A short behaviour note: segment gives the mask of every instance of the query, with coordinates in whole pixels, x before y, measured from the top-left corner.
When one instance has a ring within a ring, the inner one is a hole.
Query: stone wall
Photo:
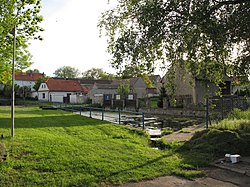
[[[197,111],[185,109],[173,108],[169,108],[167,109],[141,109],[138,111],[143,112],[146,114],[159,115],[177,116],[184,117],[194,117],[205,118],[205,110],[195,110]]]

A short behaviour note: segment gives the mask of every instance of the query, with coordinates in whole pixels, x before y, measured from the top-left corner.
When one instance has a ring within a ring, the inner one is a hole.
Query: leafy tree
[[[6,83],[10,79],[11,75],[11,63],[13,56],[13,38],[15,29],[16,27],[16,69],[24,69],[28,67],[31,63],[31,56],[28,50],[28,41],[31,39],[42,39],[41,36],[37,35],[38,32],[44,30],[38,25],[43,19],[41,15],[39,15],[41,7],[41,0],[23,1],[25,0],[0,0],[0,62],[0,82]]]
[[[131,64],[136,64],[140,69],[145,67],[148,71],[152,71],[156,62],[161,62],[163,66],[169,63],[172,66],[177,63],[183,64],[183,66],[195,76],[201,75],[210,81],[214,82],[218,85],[222,80],[226,72],[234,76],[236,70],[243,67],[243,71],[239,73],[246,74],[249,78],[249,71],[244,71],[245,63],[249,65],[250,47],[250,0],[244,0],[165,0],[121,0],[114,9],[109,10],[103,13],[99,23],[100,28],[108,38],[108,50],[113,56],[111,62],[112,66],[118,70],[123,70]],[[237,60],[233,59],[233,49],[237,49]]]
[[[6,97],[10,98],[12,93],[12,86],[10,81],[6,83],[3,90],[3,95]],[[16,84],[14,86],[15,94],[18,93],[19,89],[20,91],[20,86]]]
[[[59,68],[54,72],[54,75],[59,78],[75,78],[79,77],[80,73],[79,70],[73,67],[69,66],[64,66]]]
[[[19,87],[17,91],[18,96],[22,97],[25,101],[25,98],[30,97],[31,92],[31,88],[27,86],[21,86],[23,87]]]
[[[25,72],[27,73],[39,73],[41,72],[37,69],[32,69],[34,70],[30,69]]]
[[[126,98],[126,94],[127,96],[130,92],[130,85],[128,84],[123,84],[119,85],[119,86],[117,90],[117,92],[120,96],[121,94],[122,99],[125,99]]]
[[[148,71],[146,67],[141,66],[136,62],[137,63],[133,63],[125,65],[124,69],[120,70],[119,69],[118,75],[123,79],[131,78],[136,77],[142,77],[144,75],[148,75],[152,73],[152,71]]]
[[[123,104],[122,108],[124,108],[126,105],[126,97],[130,92],[130,85],[128,84],[120,84],[117,90],[117,93],[121,96],[121,100],[123,100]]]
[[[115,75],[108,73],[104,71],[102,70],[104,69],[98,68],[94,68],[90,69],[84,72],[83,74],[83,78],[88,79],[95,80],[102,79],[111,80],[115,78]]]
[[[160,89],[160,92],[158,102],[157,104],[159,108],[163,108],[163,99],[166,98],[167,98],[167,94],[166,89],[163,85]]]

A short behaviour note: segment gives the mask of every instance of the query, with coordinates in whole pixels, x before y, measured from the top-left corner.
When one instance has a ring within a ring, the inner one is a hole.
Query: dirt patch
[[[7,152],[3,144],[0,144],[0,162],[4,161],[5,159],[6,161],[7,156]]]
[[[25,156],[31,153],[30,152],[26,151],[22,153],[18,156],[14,158],[17,160],[19,160]]]
[[[167,142],[180,141],[188,141],[192,138],[196,131],[200,131],[205,129],[204,126],[205,125],[200,124],[202,125],[193,126],[181,129],[181,130],[168,135],[163,136],[162,138],[166,140]]]

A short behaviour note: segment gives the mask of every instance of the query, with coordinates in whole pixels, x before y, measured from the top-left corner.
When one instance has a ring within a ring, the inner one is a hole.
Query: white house
[[[79,102],[83,102],[85,101],[86,93],[86,88],[82,87],[78,80],[72,80],[56,79],[50,78],[45,82],[40,85],[38,92],[38,100],[42,101],[57,102],[66,103],[70,103],[70,100],[72,100],[71,102],[75,103]],[[76,97],[71,97],[74,95],[79,96],[78,98]]]
[[[40,78],[44,78],[45,77],[44,73],[39,73],[25,72],[27,73],[21,72],[17,72],[19,73],[15,73],[15,84],[19,86],[20,87],[26,87],[30,88],[31,92],[31,97],[33,97],[37,96],[37,93],[33,87],[38,79]]]

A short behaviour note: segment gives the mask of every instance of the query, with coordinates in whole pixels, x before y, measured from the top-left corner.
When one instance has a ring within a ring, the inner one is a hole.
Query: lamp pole
[[[16,25],[14,25],[13,34],[13,51],[12,68],[12,89],[11,106],[11,124],[12,122],[11,127],[11,136],[14,137],[14,115],[15,99],[15,58],[16,42]]]

